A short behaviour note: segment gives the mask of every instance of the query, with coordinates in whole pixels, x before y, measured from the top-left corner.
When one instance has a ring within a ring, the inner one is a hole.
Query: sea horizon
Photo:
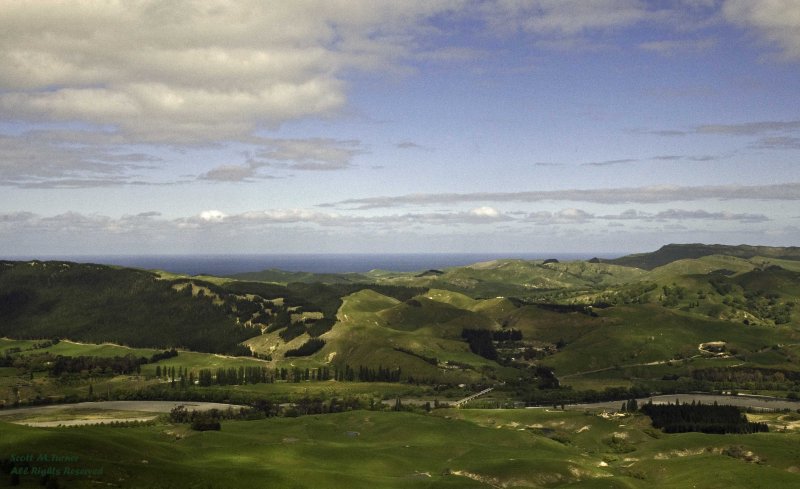
[[[213,275],[222,276],[273,269],[291,272],[332,273],[362,273],[377,269],[400,272],[410,272],[470,265],[474,263],[499,259],[517,259],[534,260],[555,259],[561,261],[586,260],[596,257],[608,259],[622,256],[624,253],[497,252],[480,253],[287,253],[253,254],[102,254],[27,255],[3,257],[4,260],[21,261],[63,261],[111,265],[191,275]]]

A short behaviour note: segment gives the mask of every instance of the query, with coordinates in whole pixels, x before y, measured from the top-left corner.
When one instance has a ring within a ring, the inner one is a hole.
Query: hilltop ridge
[[[607,260],[600,260],[601,262],[650,270],[683,259],[699,258],[711,255],[723,255],[749,259],[758,256],[779,259],[800,260],[800,247],[779,247],[743,245],[727,245],[692,243],[690,244],[668,244],[653,252],[639,253],[624,256],[619,258]]]

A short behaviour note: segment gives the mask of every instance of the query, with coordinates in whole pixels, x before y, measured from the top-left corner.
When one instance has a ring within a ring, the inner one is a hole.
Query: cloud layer
[[[474,232],[495,233],[497,224],[506,224],[511,229],[526,230],[530,225],[555,227],[574,225],[590,231],[592,223],[610,223],[621,221],[645,223],[736,222],[750,224],[768,222],[769,218],[762,214],[719,212],[701,210],[671,209],[654,213],[633,209],[612,215],[598,215],[579,208],[566,208],[559,211],[505,212],[492,207],[482,206],[467,211],[453,212],[422,212],[365,216],[304,209],[273,209],[232,214],[216,209],[204,210],[193,216],[166,219],[158,212],[148,212],[118,217],[70,212],[52,216],[43,216],[28,212],[0,213],[0,235],[11,233],[21,236],[36,236],[40,239],[58,237],[79,241],[94,236],[136,235],[145,239],[193,230],[220,236],[260,235],[287,226],[302,226],[315,230],[334,229],[341,234],[356,231],[401,233],[411,229],[431,228],[433,232],[446,232],[463,227]]]
[[[441,19],[462,20],[480,31],[480,39],[521,39],[541,47],[593,45],[623,41],[608,36],[624,29],[655,26],[670,36],[638,43],[639,48],[664,54],[714,47],[713,37],[697,37],[696,32],[721,21],[736,25],[777,49],[788,59],[800,59],[800,4],[791,0],[675,0],[655,3],[638,0],[488,0],[396,1],[352,0],[269,2],[250,0],[213,2],[163,1],[120,2],[39,0],[35,2],[3,2],[0,12],[0,109],[6,121],[24,121],[30,124],[84,124],[83,132],[72,132],[81,147],[68,147],[38,135],[43,144],[27,144],[25,135],[0,141],[0,185],[66,187],[113,185],[139,180],[134,170],[148,170],[124,144],[168,146],[252,141],[257,131],[270,130],[290,121],[331,118],[347,110],[351,75],[364,72],[385,74],[413,72],[419,63],[486,62],[492,54],[449,31]],[[200,179],[215,181],[256,181],[269,176],[264,167],[288,170],[340,170],[350,168],[354,157],[364,151],[360,141],[344,141],[311,135],[294,139],[264,138],[251,158],[197,171]],[[760,149],[796,149],[798,121],[705,125],[690,131],[699,134],[773,134],[757,144]],[[425,148],[404,140],[398,148]],[[621,159],[588,164],[608,165],[628,160]],[[100,135],[106,143],[92,141]]]
[[[438,52],[474,52],[465,46],[426,47],[426,38],[437,34],[436,16],[459,15],[484,25],[487,32],[508,34],[519,31],[553,41],[651,23],[686,31],[689,17],[702,26],[715,16],[714,2],[681,1],[665,2],[657,8],[640,0],[556,0],[471,2],[466,0],[381,2],[362,0],[267,2],[252,0],[220,2],[159,1],[125,2],[66,2],[51,0],[31,2],[5,2],[0,13],[0,110],[23,120],[82,121],[113,127],[137,142],[215,141],[245,137],[258,127],[270,127],[309,116],[324,117],[340,111],[347,103],[347,74],[351,71],[393,71],[408,65],[410,59],[429,59]],[[800,58],[800,5],[792,0],[728,0],[722,3],[721,16],[729,22],[755,31],[761,39],[779,46],[786,57]],[[681,39],[655,40],[641,44],[644,49],[666,52],[712,45],[714,40]]]
[[[70,121],[77,120],[114,127],[135,142],[199,142],[241,138],[259,127],[273,127],[284,122],[310,116],[327,116],[343,108],[346,101],[345,73],[349,70],[386,70],[409,52],[409,38],[427,18],[456,6],[458,2],[389,1],[380,8],[365,0],[265,2],[254,0],[223,2],[154,1],[130,2],[67,2],[44,0],[34,2],[4,3],[0,17],[0,64],[0,110],[25,120]]]
[[[764,200],[771,201],[780,200],[793,201],[800,200],[800,182],[770,185],[728,185],[687,187],[668,185],[624,188],[580,189],[541,191],[418,194],[350,199],[322,206],[350,207],[360,209],[386,208],[410,205],[454,204],[474,202],[534,202],[557,201],[585,202],[600,204],[614,204],[637,203],[645,204],[695,201],[712,199],[729,200]]]
[[[745,27],[755,27],[763,39],[779,48],[783,56],[789,59],[800,59],[800,3],[793,0],[728,0],[723,3],[722,13],[727,20]]]

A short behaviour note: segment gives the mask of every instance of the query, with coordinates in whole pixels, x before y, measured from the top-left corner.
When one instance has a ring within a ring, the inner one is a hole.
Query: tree
[[[466,328],[462,330],[461,337],[466,340],[469,344],[471,352],[490,360],[497,360],[498,355],[493,343],[493,336],[491,331],[482,329],[470,329]]]
[[[218,431],[221,429],[221,425],[218,413],[213,409],[206,412],[200,412],[194,411],[192,414],[191,429],[198,431]]]
[[[182,423],[187,422],[189,418],[189,414],[186,408],[182,405],[178,405],[173,408],[170,412],[170,421],[174,423]]]

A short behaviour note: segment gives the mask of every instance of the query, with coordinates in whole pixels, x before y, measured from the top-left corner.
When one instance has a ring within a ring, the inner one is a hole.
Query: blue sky
[[[100,254],[389,252],[630,252],[651,250],[670,242],[742,243],[787,246],[800,244],[800,2],[793,0],[623,0],[261,1],[6,2],[0,6],[0,249],[5,256]]]

